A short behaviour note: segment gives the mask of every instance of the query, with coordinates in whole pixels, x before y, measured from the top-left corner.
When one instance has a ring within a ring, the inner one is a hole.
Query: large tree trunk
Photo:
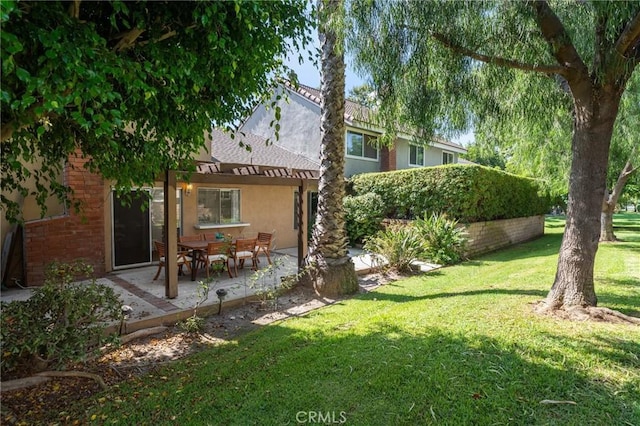
[[[606,192],[604,196],[601,215],[601,222],[600,241],[607,241],[611,242],[616,240],[613,230],[613,214],[619,198],[631,174],[636,170],[629,159],[626,163],[617,180],[611,193]]]
[[[348,254],[344,212],[342,203],[345,193],[344,170],[344,153],[345,131],[344,117],[345,67],[342,49],[337,52],[337,36],[327,23],[340,7],[340,0],[319,0],[320,17],[321,65],[321,92],[322,96],[321,113],[321,160],[318,199],[318,210],[309,253],[309,272],[307,276],[318,294],[331,296],[354,293],[358,287],[354,264]]]
[[[619,104],[620,94],[605,89],[595,88],[584,93],[574,93],[575,105],[575,120],[572,147],[573,156],[570,175],[566,225],[559,255],[557,272],[554,283],[545,301],[545,309],[597,306],[597,299],[594,286],[594,267],[600,232],[600,217],[605,188],[609,149],[614,124]]]

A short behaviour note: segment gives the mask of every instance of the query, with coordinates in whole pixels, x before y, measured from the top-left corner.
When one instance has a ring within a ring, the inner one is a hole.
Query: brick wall
[[[79,259],[83,259],[94,268],[95,274],[99,276],[105,274],[104,187],[104,182],[100,176],[87,172],[82,166],[87,160],[80,158],[76,155],[72,155],[69,159],[64,176],[66,184],[74,189],[76,198],[82,201],[82,210],[77,214],[72,207],[66,215],[27,222],[24,227],[25,282],[28,286],[38,286],[43,284],[46,265],[52,261],[69,262]]]
[[[468,240],[466,255],[471,257],[497,250],[505,247],[537,238],[544,235],[544,215],[528,217],[472,223],[467,225],[458,225],[466,227]],[[387,224],[392,222],[399,223],[408,223],[412,221],[408,220],[392,220],[386,219],[382,224]]]
[[[382,147],[380,150],[380,167],[382,172],[388,171],[392,171],[396,170],[396,149],[390,149],[387,147]]]
[[[467,256],[475,256],[539,237],[544,234],[544,215],[527,217],[484,222],[478,222],[470,224],[466,227],[470,241],[467,246]]]

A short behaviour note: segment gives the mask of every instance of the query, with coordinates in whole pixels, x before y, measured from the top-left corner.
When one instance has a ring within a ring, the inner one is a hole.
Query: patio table
[[[196,259],[201,256],[203,252],[207,253],[206,252],[209,242],[219,242],[222,240],[200,240],[196,241],[191,241],[179,242],[177,246],[193,251],[191,270],[191,281],[195,281],[197,274],[197,263]]]

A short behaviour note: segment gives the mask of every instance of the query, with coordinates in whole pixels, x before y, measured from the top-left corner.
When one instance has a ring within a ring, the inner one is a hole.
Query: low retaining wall
[[[471,257],[489,252],[515,244],[531,240],[540,237],[544,234],[544,215],[535,216],[483,222],[477,222],[465,225],[469,239],[466,254]]]
[[[519,243],[535,239],[544,235],[544,215],[533,216],[500,220],[479,222],[458,225],[466,229],[468,238],[467,249],[465,254],[469,257],[473,257]],[[410,220],[392,219],[387,219],[382,223],[410,223]]]

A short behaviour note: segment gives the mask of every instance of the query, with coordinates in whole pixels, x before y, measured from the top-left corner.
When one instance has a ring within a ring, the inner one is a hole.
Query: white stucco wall
[[[312,103],[298,95],[290,93],[288,99],[284,97],[278,101],[281,111],[279,140],[275,141],[275,129],[269,125],[275,118],[275,111],[271,108],[267,109],[264,105],[260,105],[242,126],[240,130],[255,134],[271,140],[274,144],[284,147],[290,151],[315,161],[320,159],[320,107]]]

